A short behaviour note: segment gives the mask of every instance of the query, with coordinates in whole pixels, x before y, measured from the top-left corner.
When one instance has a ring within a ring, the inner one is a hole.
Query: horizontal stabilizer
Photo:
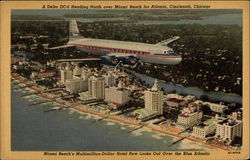
[[[160,42],[155,45],[160,45],[164,46],[169,44],[179,39],[181,37],[177,36],[175,36],[173,37],[168,39]]]
[[[50,48],[48,49],[52,50],[64,48],[74,47],[74,45],[67,44],[65,45],[59,46]]]

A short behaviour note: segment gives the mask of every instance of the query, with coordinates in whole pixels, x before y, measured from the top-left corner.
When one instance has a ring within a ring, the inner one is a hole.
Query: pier
[[[20,89],[29,87],[33,86],[31,83],[30,85],[18,86],[13,89]]]
[[[61,96],[61,98],[65,98],[66,99],[74,97],[73,95],[67,95],[65,96]]]
[[[71,108],[81,105],[81,103],[78,103],[74,104],[70,106],[69,106],[65,108]]]
[[[63,108],[73,108],[77,106],[81,105],[81,103],[75,103],[77,104],[67,105]],[[64,103],[64,102],[63,101],[63,103]]]
[[[45,92],[51,92],[55,91],[62,90],[61,88],[52,88],[54,89],[49,89],[42,91]]]
[[[108,116],[104,116],[106,117],[103,117],[99,119],[93,121],[93,123],[97,123],[96,122],[104,120],[106,118],[108,118]]]
[[[147,125],[145,124],[142,125],[129,131],[126,133],[131,133],[132,132],[140,129],[144,127],[145,126]]]
[[[188,131],[190,128],[188,128],[178,133],[178,135],[179,135]]]
[[[89,100],[81,102],[81,104],[85,105],[88,104],[97,102],[101,102],[101,100],[95,99],[91,100]]]
[[[47,101],[36,102],[38,103],[29,104],[29,106],[33,106],[46,103],[50,102],[54,102],[52,101],[45,100]]]
[[[34,95],[42,93],[40,92],[42,91],[37,91],[39,92],[28,93],[21,96],[19,97],[24,97]]]
[[[23,83],[29,81],[27,80],[19,80],[19,83]]]
[[[65,109],[65,107],[57,107],[55,108],[55,107],[48,110],[43,111],[46,112],[57,111]]]
[[[175,141],[171,144],[170,143],[169,147],[174,145],[180,142],[186,138],[188,137],[184,137]]]
[[[162,122],[166,121],[166,119],[161,119],[157,121],[152,124],[158,124]]]

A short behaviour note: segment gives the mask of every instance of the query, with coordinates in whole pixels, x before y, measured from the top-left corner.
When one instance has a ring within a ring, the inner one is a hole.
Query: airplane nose
[[[181,62],[182,60],[182,56],[176,53],[175,53],[178,57],[175,59],[176,63],[177,64]]]
[[[182,57],[180,56],[178,59],[178,63],[180,63],[182,61]]]

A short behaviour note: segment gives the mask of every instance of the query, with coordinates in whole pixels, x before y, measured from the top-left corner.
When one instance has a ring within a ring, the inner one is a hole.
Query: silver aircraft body
[[[176,36],[156,44],[151,44],[135,42],[124,41],[110,40],[99,39],[89,38],[85,38],[81,36],[78,28],[76,20],[71,20],[69,27],[69,40],[66,45],[50,48],[52,49],[56,49],[70,47],[75,47],[90,54],[102,56],[113,56],[117,57],[124,56],[132,56],[136,57],[142,61],[146,63],[163,64],[177,64],[181,62],[182,58],[179,54],[174,53],[172,48],[170,48],[166,45],[180,38]]]

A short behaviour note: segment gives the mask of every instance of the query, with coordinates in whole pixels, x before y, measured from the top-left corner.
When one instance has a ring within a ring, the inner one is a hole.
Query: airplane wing
[[[74,45],[68,44],[65,45],[54,47],[48,49],[52,50],[59,49],[63,48],[74,47]]]
[[[155,45],[162,45],[163,46],[168,45],[168,44],[173,42],[174,41],[178,40],[180,37],[179,36],[175,36],[173,37],[168,39],[160,42]]]

